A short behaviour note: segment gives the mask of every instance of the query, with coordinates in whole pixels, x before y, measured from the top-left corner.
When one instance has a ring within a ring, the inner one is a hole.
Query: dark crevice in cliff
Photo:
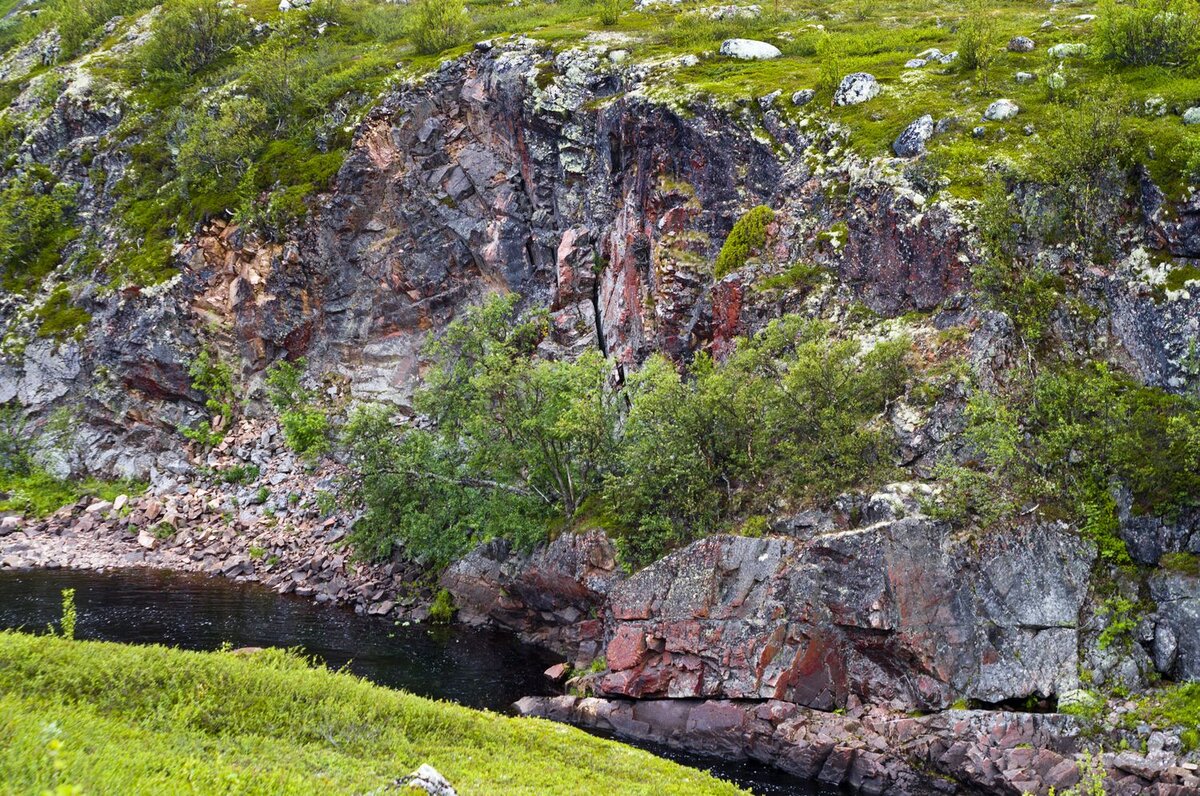
[[[599,294],[600,290],[600,281],[598,278],[593,280],[590,298],[593,308],[593,313],[598,347],[603,356],[607,357],[609,352],[605,336],[604,327],[601,311]]]

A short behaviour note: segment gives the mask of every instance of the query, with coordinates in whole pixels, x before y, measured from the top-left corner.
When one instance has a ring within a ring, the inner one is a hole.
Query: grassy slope
[[[311,668],[299,658],[274,649],[248,657],[32,636],[6,632],[0,638],[0,793],[30,793],[69,784],[89,794],[188,793],[334,794],[375,792],[426,762],[441,771],[463,794],[735,794],[743,791],[699,772],[566,726],[475,711],[375,686],[346,674]]]

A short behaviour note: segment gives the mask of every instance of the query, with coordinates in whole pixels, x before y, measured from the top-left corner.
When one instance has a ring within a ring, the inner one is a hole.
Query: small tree
[[[1200,7],[1195,0],[1135,0],[1130,4],[1121,4],[1107,0],[1103,6],[1097,22],[1097,42],[1102,56],[1125,66],[1182,66],[1192,62],[1200,51]]]
[[[166,4],[153,24],[151,37],[144,50],[143,58],[147,68],[151,71],[186,75],[207,67],[243,40],[250,28],[249,19],[239,6],[219,0],[177,0]]]
[[[415,6],[410,35],[418,51],[423,54],[435,54],[461,43],[465,38],[470,27],[471,21],[463,0],[419,0]]]
[[[963,70],[986,70],[995,59],[999,42],[996,25],[987,4],[978,0],[974,0],[967,6],[967,16],[960,26],[959,31],[958,63]]]
[[[623,0],[597,0],[597,9],[599,18],[602,25],[607,26],[615,25],[618,21],[624,5]]]

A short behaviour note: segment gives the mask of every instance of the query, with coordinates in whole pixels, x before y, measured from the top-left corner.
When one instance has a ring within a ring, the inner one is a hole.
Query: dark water
[[[145,570],[99,573],[60,571],[0,572],[0,628],[22,628],[37,633],[60,618],[62,588],[76,589],[77,638],[137,643],[153,643],[197,650],[211,650],[222,646],[298,647],[334,668],[343,667],[378,684],[473,707],[505,712],[520,696],[554,694],[542,672],[559,658],[500,633],[460,628],[432,628],[420,625],[402,626],[391,621],[323,607],[304,599],[279,595],[259,585]],[[651,748],[656,753],[708,771],[762,794],[823,794],[814,786],[757,764],[728,763]]]

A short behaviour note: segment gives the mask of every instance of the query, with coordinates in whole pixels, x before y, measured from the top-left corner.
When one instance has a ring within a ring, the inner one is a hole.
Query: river
[[[197,650],[212,650],[223,646],[297,647],[333,668],[343,668],[378,684],[473,707],[506,713],[520,696],[555,693],[542,672],[559,659],[547,650],[521,643],[508,634],[461,627],[439,628],[357,615],[346,610],[323,607],[302,598],[280,595],[257,584],[150,570],[128,570],[103,573],[67,570],[0,571],[0,627],[40,632],[60,618],[62,589],[76,589],[77,638],[172,646]],[[837,794],[762,765],[710,760],[651,747],[653,752],[708,771],[766,796]]]

